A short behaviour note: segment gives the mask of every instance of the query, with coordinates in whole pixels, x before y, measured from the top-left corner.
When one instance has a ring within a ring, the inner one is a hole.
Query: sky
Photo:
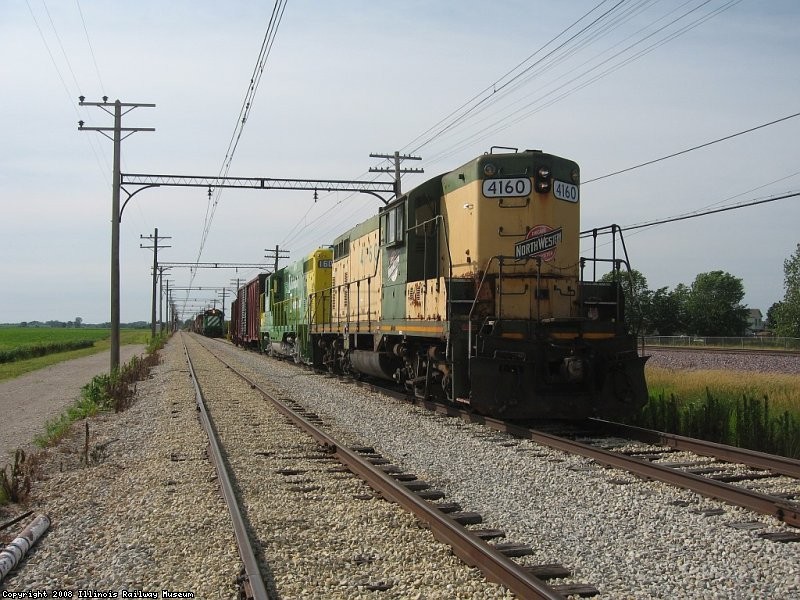
[[[388,166],[368,154],[402,152],[423,157],[403,164],[426,171],[402,178],[405,190],[499,146],[538,149],[575,160],[581,167],[582,230],[616,223],[624,227],[800,190],[800,116],[675,157],[597,181],[590,180],[800,113],[800,4],[793,0],[575,0],[565,3],[540,0],[404,2],[287,0],[270,28],[273,3],[235,1],[0,0],[0,113],[3,117],[0,151],[0,281],[0,322],[63,320],[99,323],[110,321],[110,264],[113,143],[96,131],[78,131],[79,119],[88,127],[111,127],[114,119],[98,107],[78,106],[78,98],[156,104],[125,113],[123,127],[156,128],[131,134],[122,141],[122,173],[215,176],[227,168],[228,176],[315,179],[389,179],[367,169]],[[210,201],[207,189],[163,187],[141,191],[126,205],[121,222],[121,321],[150,321],[152,250],[139,247],[159,228],[159,262],[267,263],[265,250],[279,246],[295,260],[378,211],[381,202],[369,195],[299,191],[223,190]],[[698,273],[723,270],[743,280],[745,305],[765,311],[784,296],[783,265],[800,243],[800,196],[707,216],[627,232],[625,239],[632,267],[644,274],[651,289],[692,283]],[[223,298],[215,288],[226,287],[226,309],[236,282],[254,278],[257,268],[191,270],[176,266],[167,273],[184,318]],[[271,44],[255,88],[249,89],[268,31]],[[241,108],[249,100],[248,116],[240,129]]]

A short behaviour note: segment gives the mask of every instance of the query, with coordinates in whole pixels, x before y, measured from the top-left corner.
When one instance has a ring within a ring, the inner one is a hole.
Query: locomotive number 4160
[[[556,198],[570,202],[578,202],[579,197],[578,186],[560,181],[556,180],[553,183],[553,193]]]
[[[486,197],[517,197],[528,196],[531,192],[531,183],[529,178],[523,177],[521,178],[504,178],[488,179],[483,181],[483,195]]]

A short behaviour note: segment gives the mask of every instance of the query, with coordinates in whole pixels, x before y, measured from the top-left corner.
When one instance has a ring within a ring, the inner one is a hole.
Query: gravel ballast
[[[793,375],[800,375],[800,353],[794,354],[770,353],[751,353],[744,351],[720,351],[716,352],[682,351],[664,349],[646,348],[645,354],[650,355],[648,364],[659,367],[677,370],[730,370],[765,373],[777,373]]]
[[[757,538],[758,533],[790,530],[778,521],[662,484],[642,481],[585,460],[412,407],[348,383],[329,378],[212,340],[206,342],[278,396],[293,398],[321,416],[333,435],[352,445],[371,445],[388,459],[448,493],[447,499],[484,515],[484,526],[505,529],[508,541],[529,543],[535,552],[523,564],[561,563],[575,572],[572,580],[597,585],[603,599],[696,598],[800,598],[800,544],[781,544]],[[69,442],[40,461],[48,478],[34,486],[33,509],[48,513],[54,524],[19,570],[7,578],[0,590],[58,589],[153,590],[192,591],[197,598],[235,598],[239,564],[228,516],[205,451],[205,438],[195,414],[193,393],[178,342],[172,339],[151,379],[138,384],[138,400],[128,412],[89,421],[94,462],[88,469],[77,464],[83,443],[82,427]],[[257,490],[247,501],[255,515],[265,503],[282,512],[254,519],[267,561],[273,556],[276,582],[286,598],[482,598],[511,597],[434,545],[429,533],[393,506],[376,499],[349,501],[366,490],[361,482],[345,473],[328,480],[327,465],[303,459],[313,444],[307,441],[281,453],[265,447],[268,438],[241,436],[247,443],[236,460],[243,467],[242,486]],[[251,430],[289,436],[284,424],[241,402],[230,407],[245,414]],[[341,492],[340,500],[328,506],[317,491],[292,491],[293,486]],[[384,580],[393,584],[388,591],[368,591],[364,584]],[[275,472],[288,465],[307,471],[290,479]],[[361,542],[338,536],[351,528],[365,529]],[[385,546],[366,529],[375,526],[393,539]],[[761,525],[760,530],[734,529],[728,525],[748,520]],[[296,544],[310,548],[322,538],[328,550],[297,552]],[[322,524],[327,534],[312,534],[314,522]],[[722,508],[722,515],[705,516],[706,509]],[[303,513],[299,505],[326,513]],[[220,375],[220,387],[233,385]],[[401,548],[407,542],[416,553]]]
[[[79,431],[66,443],[40,460],[48,478],[35,485],[32,509],[49,514],[54,525],[30,553],[28,559],[0,585],[5,591],[56,590],[115,592],[121,597],[139,592],[190,592],[197,598],[238,598],[235,581],[241,567],[228,518],[206,451],[205,435],[197,420],[193,391],[178,340],[172,340],[164,352],[165,362],[154,370],[153,378],[140,384],[134,407],[119,415],[107,415],[90,423],[97,463],[87,468],[78,464],[83,441]],[[221,433],[242,499],[247,522],[260,544],[259,554],[264,560],[268,586],[276,598],[372,599],[408,599],[511,598],[509,593],[457,559],[406,511],[377,497],[356,476],[336,469],[337,461],[315,458],[316,443],[268,406],[260,396],[214,360],[200,358],[195,364],[217,430]],[[281,473],[287,468],[300,471],[294,476]]]
[[[319,449],[315,441],[292,424],[247,383],[235,377],[220,375],[220,363],[189,342],[192,360],[212,418],[233,469],[247,517],[266,563],[263,571],[270,573],[267,588],[281,598],[317,598],[334,600],[360,598],[412,599],[509,598],[507,590],[487,582],[479,572],[460,563],[447,545],[441,544],[405,510],[376,496],[359,478],[344,470],[334,458]],[[371,587],[387,588],[380,593]]]
[[[277,393],[294,397],[321,416],[339,437],[374,447],[388,458],[448,493],[448,498],[484,515],[485,525],[506,529],[510,540],[531,544],[535,552],[523,562],[532,564],[559,563],[574,570],[577,580],[598,586],[604,599],[685,598],[800,598],[800,544],[780,544],[757,537],[760,532],[792,531],[779,521],[657,482],[645,482],[615,470],[602,468],[585,459],[545,448],[529,441],[519,441],[455,419],[439,416],[351,385],[320,377],[287,364],[231,349],[231,356],[248,365],[255,379],[273,387]],[[749,520],[761,524],[761,529],[743,530],[728,526]],[[723,514],[705,517],[705,511],[719,508]]]

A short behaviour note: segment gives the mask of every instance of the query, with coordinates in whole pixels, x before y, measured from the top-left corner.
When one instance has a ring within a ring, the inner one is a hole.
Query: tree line
[[[25,321],[17,323],[0,323],[0,327],[46,328],[91,328],[110,329],[112,323],[108,322],[92,324],[84,323],[82,317],[78,317],[73,321],[65,321],[56,320],[40,321],[36,320],[32,321]],[[129,323],[121,323],[121,328],[142,329],[149,328],[151,325],[149,321],[137,321]]]
[[[627,320],[639,333],[669,336],[682,334],[720,337],[742,336],[747,333],[749,308],[741,303],[745,293],[742,280],[724,271],[714,271],[698,274],[691,285],[679,284],[671,291],[667,286],[650,291],[645,275],[633,269],[630,273],[608,273],[600,279],[607,281],[620,280],[625,294]],[[765,324],[768,331],[778,336],[800,337],[800,243],[794,253],[784,261],[784,300],[775,303],[768,309]]]

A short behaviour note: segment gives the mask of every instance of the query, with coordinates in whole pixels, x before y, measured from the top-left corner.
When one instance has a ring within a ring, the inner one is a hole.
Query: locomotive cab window
[[[350,238],[344,238],[338,243],[334,247],[334,260],[338,260],[348,255],[349,255],[350,245]]]
[[[384,212],[381,218],[382,228],[382,242],[386,245],[398,245],[403,242],[405,234],[405,204],[402,203]]]

